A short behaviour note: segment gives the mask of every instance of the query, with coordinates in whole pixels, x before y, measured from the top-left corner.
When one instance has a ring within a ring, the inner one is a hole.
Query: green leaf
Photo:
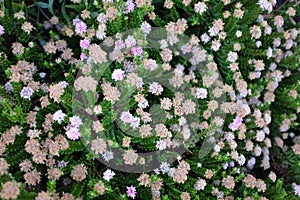
[[[46,3],[42,2],[37,2],[37,5],[41,8],[47,8],[50,6]]]
[[[49,0],[49,4],[48,8],[49,12],[53,15],[55,15],[53,10],[53,6],[54,0]]]
[[[73,9],[78,12],[81,12],[82,9],[80,5],[65,5],[66,8],[70,8]]]
[[[66,12],[65,7],[65,1],[64,1],[61,8],[61,11],[64,18],[69,24],[70,20],[70,19]]]

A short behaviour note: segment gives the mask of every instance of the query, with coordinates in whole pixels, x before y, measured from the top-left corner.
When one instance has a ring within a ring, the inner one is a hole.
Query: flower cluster
[[[162,1],[140,0],[96,0],[42,1],[30,4],[26,0],[21,4],[16,1],[0,1],[0,110],[0,199],[68,200],[75,199],[165,199],[245,199],[250,200],[295,199],[300,197],[300,135],[299,130],[300,96],[300,55],[299,46],[300,2],[293,0],[288,1],[264,0],[249,1],[215,0],[196,1],[186,0],[179,1],[169,0]]]

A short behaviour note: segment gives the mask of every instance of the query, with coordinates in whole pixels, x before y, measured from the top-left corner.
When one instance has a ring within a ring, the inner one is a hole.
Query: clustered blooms
[[[0,3],[0,62],[2,69],[0,94],[1,118],[0,151],[1,199],[59,199],[66,200],[87,198],[94,199],[198,199],[283,199],[300,197],[299,160],[300,151],[299,120],[300,107],[299,98],[299,19],[300,3],[294,0],[282,3],[275,0],[258,0],[252,3],[242,1],[220,0],[191,1],[111,0],[93,1],[71,0],[68,6],[63,3],[44,9],[44,3],[36,6]],[[145,172],[138,175],[122,172],[128,170]],[[176,153],[181,147],[188,151]],[[41,17],[35,18],[34,13],[41,13]]]

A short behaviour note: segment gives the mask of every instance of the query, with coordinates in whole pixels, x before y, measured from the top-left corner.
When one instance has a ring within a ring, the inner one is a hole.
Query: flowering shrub
[[[185,199],[300,199],[300,134],[299,123],[300,103],[299,54],[300,2],[292,0],[261,0],[257,1],[211,0],[198,1],[186,0],[153,1],[149,0],[82,0],[0,1],[0,82],[0,154],[0,199],[34,199],[38,200],[57,199],[65,200],[78,199]]]

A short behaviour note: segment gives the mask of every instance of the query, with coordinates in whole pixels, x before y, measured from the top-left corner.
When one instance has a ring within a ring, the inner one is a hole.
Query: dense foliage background
[[[202,199],[300,199],[300,132],[299,123],[300,101],[299,57],[300,3],[294,0],[258,0],[202,0],[165,0],[127,0],[83,0],[15,1],[5,0],[0,2],[0,111],[0,183],[0,199],[35,199],[39,200],[54,199]],[[124,126],[145,127],[150,111],[141,104],[161,103],[165,99],[171,107],[161,105],[163,112],[170,116],[164,127],[170,136],[164,138],[158,134],[150,138],[137,139],[120,130],[116,124],[117,115],[113,110],[114,101],[122,99],[118,93],[119,81],[124,79],[137,85],[141,81],[129,67],[175,69],[175,82],[182,79],[195,87],[197,100],[201,108],[187,112],[200,114],[197,135],[200,139],[172,163],[163,162],[155,171],[142,173],[127,173],[110,168],[97,159],[97,154],[110,161],[111,155],[106,146],[118,146],[128,153],[124,160],[127,165],[136,161],[135,152],[149,152],[163,149],[172,138],[172,133],[179,132],[185,137],[181,125],[185,119],[179,113],[175,104],[180,104],[180,95],[172,93],[165,88],[145,82],[132,96],[129,101],[131,114]],[[90,65],[97,65],[102,56],[98,44],[130,29],[139,29],[145,35],[151,27],[165,28],[170,36],[186,35],[192,38],[191,43],[202,46],[207,53],[209,66],[220,73],[223,85],[212,92],[199,74],[193,72],[191,62],[180,58],[168,51],[170,41],[161,41],[161,50],[147,49],[136,40],[132,46],[127,43],[128,53],[118,54],[112,65],[104,72],[99,85],[93,85],[93,79],[86,79],[81,82],[75,79],[79,70],[89,71]],[[96,99],[91,96],[86,97],[93,102],[93,111],[97,117],[92,130],[109,138],[112,144],[105,144],[99,139],[92,142],[91,152],[81,139],[85,133],[82,129],[84,120],[72,112],[74,88],[95,90],[99,94]],[[213,149],[206,157],[198,157],[199,148],[207,135],[207,125],[216,106],[226,113],[224,124]],[[226,95],[227,102],[216,102],[210,101],[220,93]],[[132,120],[140,120],[139,116],[145,116],[135,125]]]

